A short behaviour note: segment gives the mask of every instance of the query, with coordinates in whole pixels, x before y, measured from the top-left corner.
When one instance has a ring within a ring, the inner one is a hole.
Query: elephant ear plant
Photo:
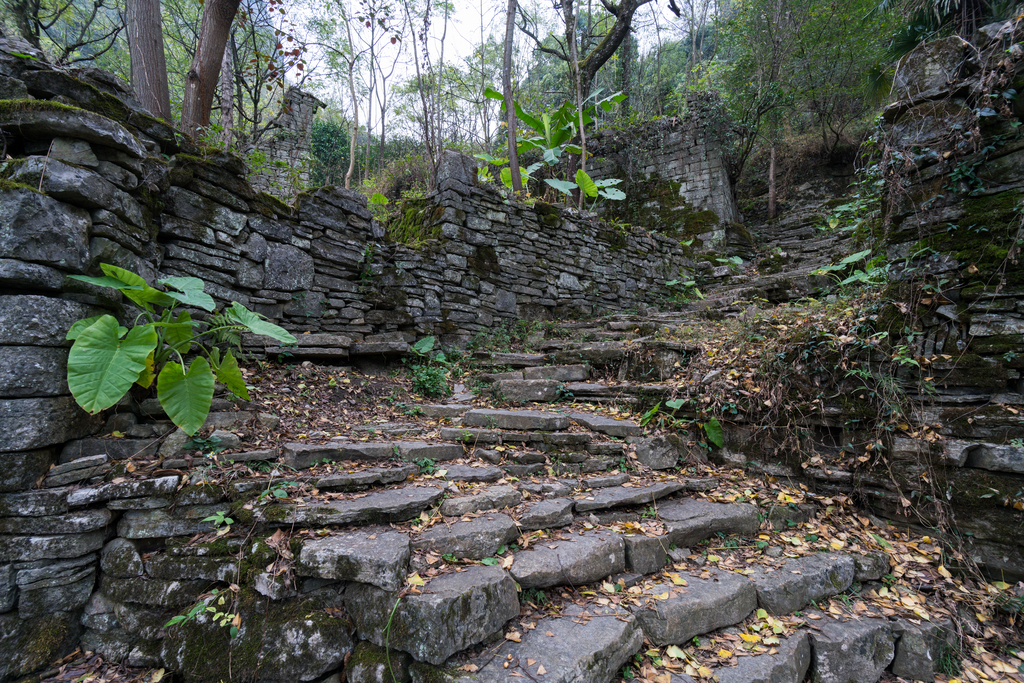
[[[237,361],[230,350],[223,354],[216,346],[204,344],[201,338],[225,329],[247,330],[285,344],[296,344],[296,338],[282,328],[267,321],[238,302],[225,309],[218,319],[228,321],[227,325],[215,326],[193,319],[186,306],[213,312],[216,304],[201,279],[192,277],[169,277],[157,281],[166,291],[149,286],[141,276],[116,266],[102,264],[103,277],[70,276],[77,280],[118,290],[141,309],[131,329],[120,326],[114,316],[104,315],[76,321],[65,336],[73,341],[68,360],[68,385],[77,403],[88,412],[95,414],[118,403],[134,384],[148,389],[155,381],[160,404],[173,423],[190,435],[194,435],[205,422],[212,403],[215,376],[235,395],[248,401],[249,396]],[[186,368],[185,357],[194,347],[200,352]]]

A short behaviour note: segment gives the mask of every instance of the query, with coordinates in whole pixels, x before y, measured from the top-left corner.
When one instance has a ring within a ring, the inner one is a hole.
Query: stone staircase
[[[17,562],[19,611],[45,612],[21,577],[41,558],[67,558],[45,569],[46,595],[85,604],[83,646],[111,660],[178,671],[188,680],[218,680],[227,674],[215,651],[231,652],[233,673],[257,680],[312,679],[344,669],[348,681],[505,681],[520,677],[540,681],[614,681],[653,649],[663,666],[647,680],[792,681],[876,681],[884,674],[931,681],[953,630],[940,609],[928,622],[909,611],[843,607],[876,597],[892,560],[880,544],[793,551],[786,529],[824,524],[824,503],[807,494],[807,505],[758,506],[729,493],[740,476],[685,457],[663,438],[647,436],[635,422],[571,410],[493,409],[460,404],[422,405],[394,438],[387,427],[314,443],[304,440],[216,455],[223,478],[198,469],[172,471],[150,454],[111,463],[121,475],[112,480],[0,496],[4,554]],[[234,638],[205,611],[179,625],[166,625],[199,603],[240,617]],[[695,641],[730,645],[731,661],[710,661]],[[547,374],[581,373],[578,366],[547,368]],[[216,664],[196,665],[204,651]],[[263,475],[249,467],[268,460]],[[229,533],[216,518],[231,517]],[[740,556],[741,549],[756,547],[755,556]],[[117,524],[113,541],[102,529]],[[296,647],[272,648],[282,638]]]

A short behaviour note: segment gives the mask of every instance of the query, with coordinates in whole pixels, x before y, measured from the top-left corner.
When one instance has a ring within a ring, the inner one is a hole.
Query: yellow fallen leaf
[[[543,665],[540,665],[537,670],[537,675],[545,675],[547,672]]]
[[[505,634],[505,638],[510,641],[518,643],[521,642],[521,634],[516,631],[512,631]]]
[[[939,574],[946,578],[952,578],[952,574],[943,566],[941,564],[938,568]]]
[[[717,653],[719,657],[727,659],[733,656],[733,652],[724,649],[720,649]]]
[[[759,635],[755,634],[740,633],[740,637],[747,642],[754,643],[758,642],[762,639]]]
[[[425,586],[425,581],[420,577],[418,573],[415,573],[407,578],[407,583],[412,586]]]
[[[165,668],[161,668],[153,671],[151,678],[151,683],[158,683],[163,677],[165,672]]]

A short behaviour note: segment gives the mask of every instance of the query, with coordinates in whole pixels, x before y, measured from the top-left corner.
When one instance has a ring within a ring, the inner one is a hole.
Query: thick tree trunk
[[[630,111],[631,103],[631,89],[633,65],[633,60],[632,39],[631,32],[627,32],[620,47],[622,68],[621,72],[620,91],[625,95],[625,99],[621,103],[621,108],[622,114],[628,116]]]
[[[225,48],[221,66],[220,79],[220,101],[222,136],[222,141],[226,148],[230,149],[233,141],[233,101],[234,71],[232,46],[228,44]]]
[[[127,27],[131,67],[131,77],[134,90],[141,104],[155,116],[168,122],[172,122],[162,29],[161,6],[160,0],[127,0]]]
[[[519,163],[518,158],[516,133],[517,129],[517,119],[515,111],[512,87],[511,70],[512,52],[517,4],[517,0],[509,0],[507,14],[502,73],[503,93],[507,118],[507,128],[508,150],[512,185],[515,192],[519,194],[523,190]]]
[[[186,78],[181,123],[183,129],[194,137],[209,126],[211,110],[225,47],[229,36],[232,23],[240,4],[240,0],[206,0],[195,54]]]

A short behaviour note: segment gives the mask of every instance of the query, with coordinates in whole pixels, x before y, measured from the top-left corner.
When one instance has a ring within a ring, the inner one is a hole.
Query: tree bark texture
[[[518,158],[516,133],[517,129],[517,120],[513,97],[511,71],[512,53],[515,23],[515,18],[517,10],[517,0],[509,0],[508,5],[504,46],[502,74],[504,103],[506,108],[508,149],[512,186],[515,192],[519,193],[523,190],[520,168]]]
[[[181,125],[183,129],[194,137],[209,126],[211,112],[225,47],[230,34],[231,26],[240,4],[240,0],[207,0],[204,8],[196,51],[189,70],[186,76]]]
[[[163,38],[161,6],[160,0],[127,0],[127,27],[131,68],[132,85],[141,104],[155,116],[168,122],[172,122]]]

